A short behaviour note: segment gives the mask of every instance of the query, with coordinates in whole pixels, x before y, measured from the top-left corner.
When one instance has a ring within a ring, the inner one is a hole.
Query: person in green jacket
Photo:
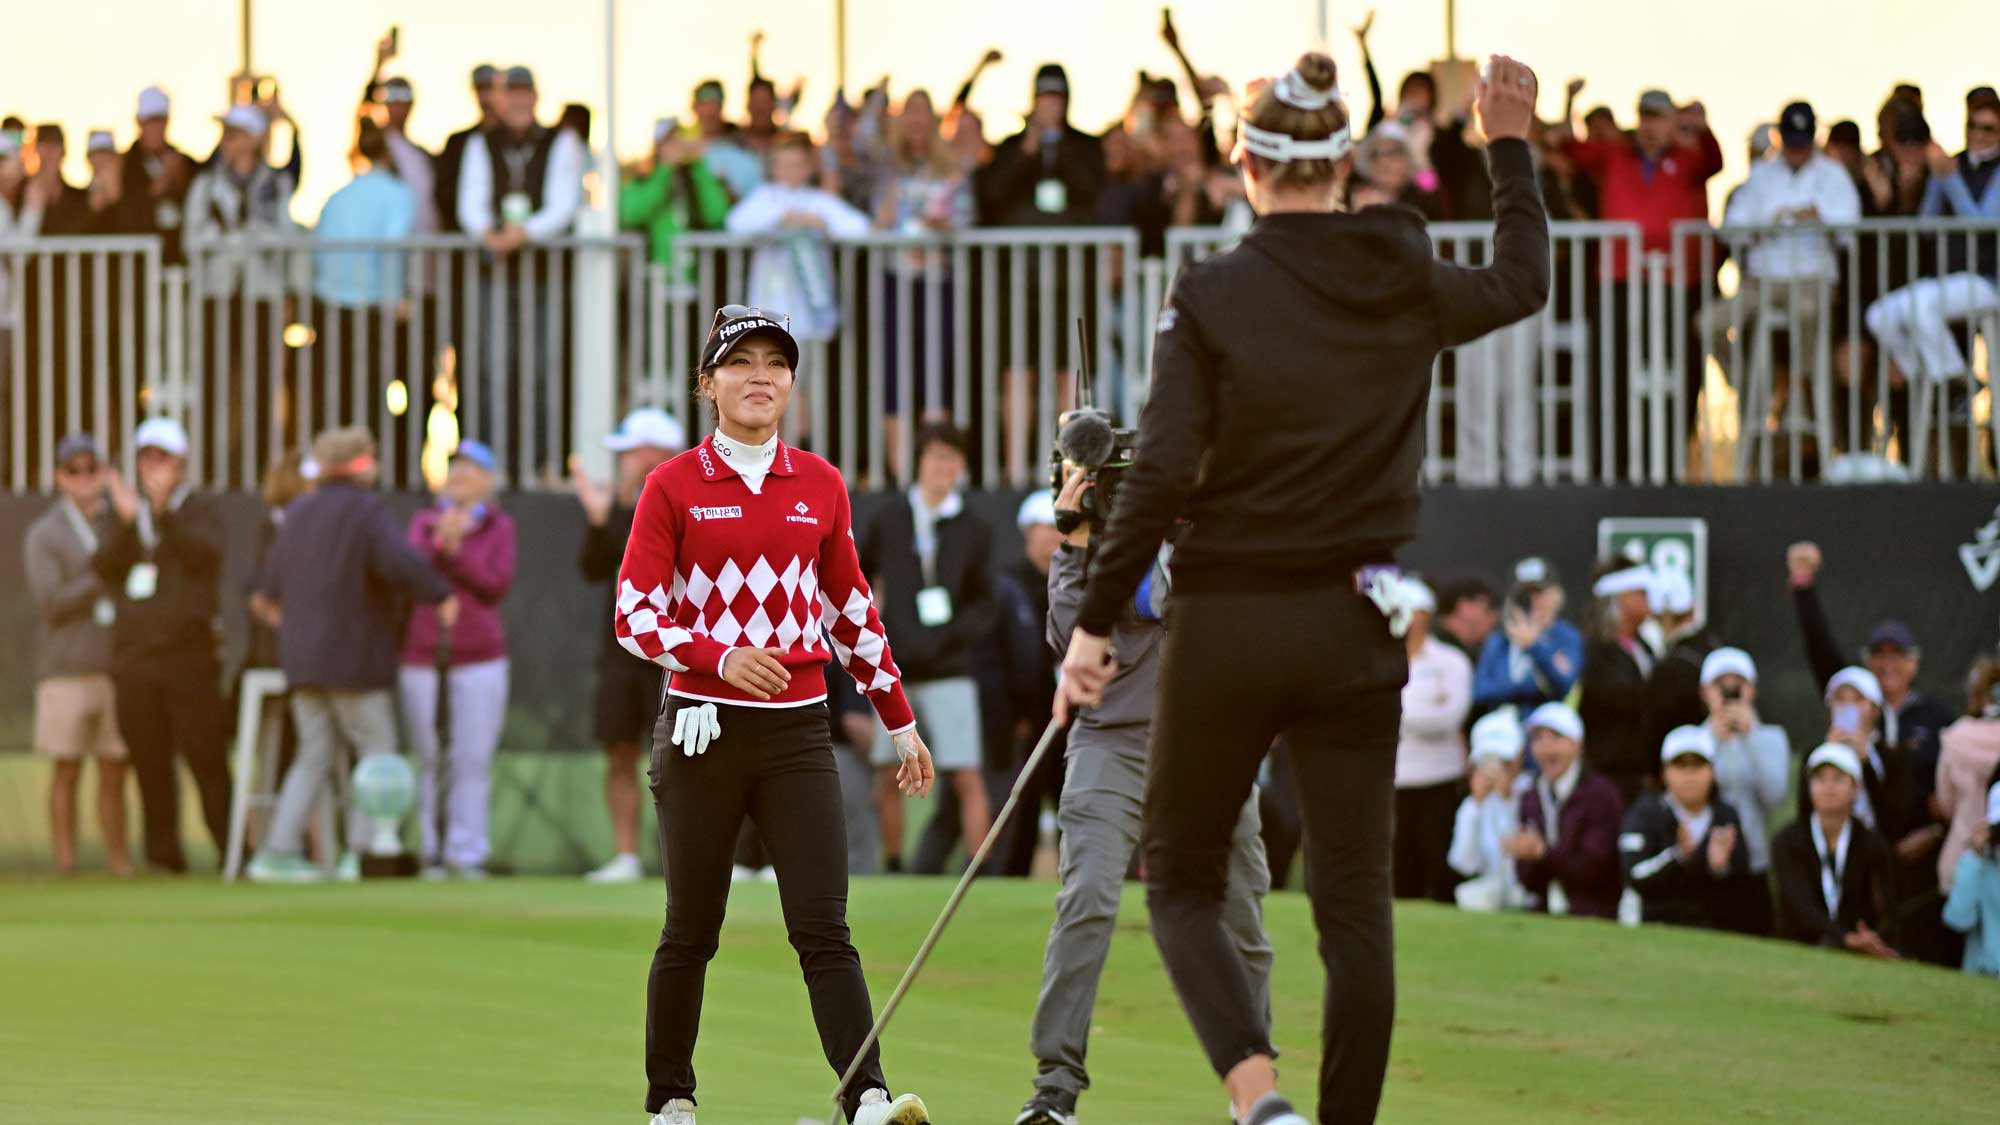
[[[703,162],[702,142],[681,132],[675,119],[669,118],[657,123],[654,132],[656,147],[652,170],[623,181],[619,194],[619,221],[621,229],[646,231],[649,241],[651,262],[673,269],[675,241],[683,231],[721,229],[731,204],[727,190]],[[692,277],[692,261],[679,267],[682,279]]]

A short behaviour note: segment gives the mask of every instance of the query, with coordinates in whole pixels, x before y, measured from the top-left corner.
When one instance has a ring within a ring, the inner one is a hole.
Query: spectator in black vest
[[[532,71],[518,65],[508,70],[497,102],[497,123],[467,140],[460,169],[456,213],[462,230],[483,239],[489,250],[503,257],[531,242],[543,242],[567,234],[581,203],[581,180],[587,153],[573,131],[545,128],[534,119],[538,96]]]
[[[475,373],[463,397],[471,401],[474,434],[504,448],[519,449],[515,460],[523,477],[532,480],[554,471],[559,455],[549,437],[561,423],[538,405],[549,401],[549,381],[559,379],[560,357],[549,363],[553,308],[565,295],[552,289],[553,270],[546,256],[522,251],[567,235],[582,201],[582,178],[587,156],[584,140],[570,128],[547,128],[536,121],[537,92],[532,71],[518,65],[507,70],[497,106],[498,124],[468,140],[460,168],[458,219],[463,232],[481,239],[489,252],[491,269],[483,276],[482,314],[499,322],[486,324],[482,339],[493,342],[485,373]],[[538,403],[528,416],[514,416],[511,434],[498,432],[495,399]]]
[[[1747,886],[1753,881],[1736,810],[1715,797],[1713,741],[1707,729],[1685,726],[1670,733],[1659,753],[1665,780],[1663,792],[1645,794],[1624,818],[1619,849],[1627,886],[1641,895],[1643,921],[1712,929],[1729,928]]]
[[[1579,712],[1590,735],[1588,760],[1594,770],[1615,783],[1628,807],[1657,772],[1656,748],[1646,743],[1648,679],[1659,660],[1638,630],[1649,616],[1651,572],[1645,564],[1621,558],[1602,561],[1593,572],[1594,620],[1585,653]]]
[[[904,495],[891,496],[858,537],[859,562],[875,593],[885,630],[898,638],[897,662],[921,732],[932,750],[940,778],[947,778],[959,801],[961,832],[969,850],[977,848],[990,826],[990,806],[983,775],[978,690],[972,676],[971,653],[989,642],[994,623],[990,528],[965,506],[961,488],[967,461],[964,436],[945,423],[925,426],[916,441],[917,483]],[[901,868],[902,808],[895,782],[896,756],[885,734],[876,744],[877,802],[889,870]]]
[[[480,118],[474,125],[452,134],[447,140],[435,163],[434,202],[440,230],[447,233],[460,231],[458,208],[459,190],[465,150],[473,138],[497,124],[498,72],[491,64],[480,64],[473,69],[471,76],[472,90],[480,112]]]
[[[1888,848],[1877,833],[1857,820],[1854,814],[1864,775],[1860,761],[1847,745],[1829,744],[1817,748],[1807,759],[1807,786],[1811,813],[1791,822],[1772,839],[1772,861],[1778,889],[1778,934],[1783,939],[1830,948],[1843,948],[1884,958],[1897,956],[1879,932],[1888,923],[1892,882],[1892,865]]]
[[[139,786],[147,864],[177,874],[188,870],[179,835],[179,780],[174,765],[177,757],[186,762],[199,790],[204,821],[219,854],[226,848],[231,790],[225,747],[229,721],[220,690],[220,585],[227,535],[219,498],[196,491],[187,478],[188,437],[181,425],[167,417],[145,421],[136,432],[138,490],[114,474],[107,477],[116,521],[99,546],[91,564],[114,599],[113,673],[118,721]]]
[[[138,138],[123,157],[120,230],[129,234],[151,234],[160,237],[162,265],[179,265],[184,261],[181,244],[184,203],[196,168],[191,159],[166,141],[170,109],[169,97],[157,87],[148,87],[138,96],[137,113]]]

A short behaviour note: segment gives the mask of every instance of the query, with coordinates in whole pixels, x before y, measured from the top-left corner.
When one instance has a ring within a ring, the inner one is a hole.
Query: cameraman
[[[1089,1084],[1084,1059],[1097,989],[1115,926],[1123,883],[1141,834],[1149,736],[1159,673],[1162,626],[1160,614],[1169,585],[1166,547],[1111,635],[1120,664],[1099,705],[1082,711],[1067,735],[1067,771],[1057,817],[1061,828],[1060,889],[1031,1034],[1031,1048],[1039,1061],[1034,1093],[1014,1125],[1071,1125],[1078,1096]],[[1266,1030],[1270,1022],[1269,981],[1273,953],[1262,920],[1262,898],[1270,886],[1254,788],[1236,820],[1223,920],[1248,969]],[[1082,469],[1070,468],[1055,502],[1059,528],[1069,528],[1049,570],[1048,640],[1060,650],[1072,633],[1084,596],[1093,526],[1082,505],[1094,484]]]

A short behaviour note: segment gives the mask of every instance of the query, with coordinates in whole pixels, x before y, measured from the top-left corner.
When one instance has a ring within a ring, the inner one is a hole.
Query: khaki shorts
[[[34,736],[35,749],[40,754],[61,761],[75,761],[87,754],[102,760],[123,761],[128,752],[117,726],[112,679],[103,675],[50,677],[37,685]]]
[[[981,769],[981,720],[976,682],[967,676],[919,683],[905,682],[904,686],[921,734],[932,754],[935,770],[942,772]],[[894,767],[899,760],[893,741],[878,723],[870,762],[877,767]]]

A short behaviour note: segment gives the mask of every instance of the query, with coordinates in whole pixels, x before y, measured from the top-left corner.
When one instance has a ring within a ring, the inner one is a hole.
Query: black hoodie
[[[1534,313],[1546,300],[1551,275],[1547,226],[1527,144],[1503,139],[1490,146],[1497,225],[1492,264],[1476,269],[1436,260],[1420,214],[1402,206],[1371,207],[1358,213],[1284,213],[1261,218],[1238,247],[1182,270],[1159,322],[1149,397],[1141,417],[1136,462],[1119,490],[1078,624],[1090,634],[1107,635],[1177,515],[1191,520],[1172,567],[1178,592],[1321,587],[1347,581],[1354,566],[1387,560],[1417,532],[1425,416],[1437,354]]]

